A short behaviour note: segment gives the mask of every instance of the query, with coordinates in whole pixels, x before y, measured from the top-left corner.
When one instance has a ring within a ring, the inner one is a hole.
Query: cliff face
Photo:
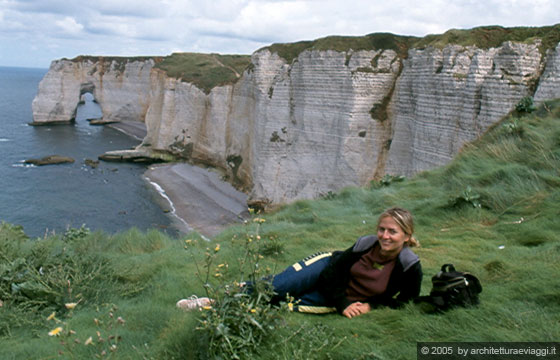
[[[154,59],[142,60],[124,60],[83,58],[78,60],[61,60],[53,61],[48,72],[39,84],[38,92],[32,104],[34,126],[49,123],[68,123],[74,120],[78,103],[83,93],[91,93],[101,106],[103,114],[103,121],[110,122],[125,120],[143,121],[150,103],[150,78],[151,70],[154,65]]]
[[[487,49],[451,45],[441,48],[411,48],[405,56],[390,49],[352,51],[304,50],[291,62],[266,48],[252,54],[251,65],[234,84],[217,86],[207,92],[190,83],[169,77],[164,71],[154,68],[154,60],[129,61],[122,63],[90,60],[55,61],[40,85],[33,107],[35,123],[66,121],[72,118],[81,93],[91,91],[103,110],[104,120],[134,120],[146,122],[148,135],[135,152],[148,153],[164,152],[224,169],[230,181],[249,192],[251,202],[280,203],[303,198],[311,198],[352,185],[363,185],[386,174],[409,175],[447,163],[465,142],[471,141],[513,109],[523,96],[534,96],[537,101],[560,97],[560,44],[543,55],[538,39],[528,43],[505,42],[500,46]]]
[[[448,46],[442,50],[432,49],[410,51],[409,58],[404,61],[404,70],[398,81],[396,95],[392,104],[394,134],[386,170],[390,173],[402,173],[408,175],[446,163],[455,155],[464,143],[473,140],[506,114],[512,110],[522,97],[532,95],[546,64],[539,51],[538,44],[518,44],[507,42],[500,47],[484,50],[471,47]],[[550,88],[548,92],[551,97],[560,97],[560,91]]]

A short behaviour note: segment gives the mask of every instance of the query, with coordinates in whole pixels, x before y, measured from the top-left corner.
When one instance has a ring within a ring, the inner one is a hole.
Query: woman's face
[[[384,255],[395,255],[399,253],[402,249],[405,243],[410,239],[410,235],[407,235],[395,221],[391,216],[387,216],[380,220],[377,231],[377,234],[381,248],[381,253]]]

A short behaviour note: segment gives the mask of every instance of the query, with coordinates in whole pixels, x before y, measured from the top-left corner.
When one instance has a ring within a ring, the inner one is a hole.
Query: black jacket
[[[350,270],[353,264],[376,245],[378,241],[377,235],[361,236],[353,246],[346,250],[333,253],[331,261],[319,276],[318,287],[323,295],[333,303],[339,313],[352,303],[346,296],[346,291],[350,278]],[[372,307],[384,305],[396,308],[418,296],[420,292],[422,279],[422,271],[419,258],[409,247],[405,246],[399,254],[394,268],[390,276],[386,291],[382,294],[378,295],[367,300]]]

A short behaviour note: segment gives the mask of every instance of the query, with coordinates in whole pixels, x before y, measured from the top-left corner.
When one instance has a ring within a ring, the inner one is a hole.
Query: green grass
[[[154,60],[156,68],[160,69],[166,72],[168,76],[178,78],[186,82],[190,82],[200,88],[206,93],[209,93],[214,87],[227,84],[235,83],[249,65],[251,57],[248,55],[229,55],[213,54],[191,53],[173,53],[172,55],[161,57],[148,56],[130,57],[100,56],[79,56],[71,60],[75,62],[89,61],[99,63],[92,71],[101,73],[101,74],[109,70],[111,66],[118,71],[124,71],[125,65],[130,62]]]
[[[155,67],[163,70],[171,77],[175,77],[194,84],[208,94],[213,87],[236,82],[237,80],[250,63],[250,56],[246,55],[227,55],[211,54],[189,53],[175,53],[164,58],[163,61],[157,63]]]
[[[277,43],[263,48],[259,50],[267,49],[273,53],[276,53],[290,64],[302,52],[306,50],[316,50],[321,51],[332,50],[340,52],[347,51],[351,49],[355,51],[384,49],[396,51],[400,57],[406,58],[408,49],[418,38],[407,36],[401,36],[388,33],[376,33],[363,36],[330,36],[311,41],[304,41],[293,43]]]
[[[293,43],[283,43],[273,44],[262,49],[267,49],[283,58],[290,64],[302,52],[306,50],[333,50],[341,52],[349,51],[390,49],[396,51],[400,58],[408,57],[408,50],[414,48],[421,48],[431,47],[442,48],[448,45],[453,44],[464,46],[476,46],[483,49],[498,47],[505,41],[524,42],[531,43],[538,38],[542,41],[540,48],[543,55],[549,48],[555,48],[560,40],[560,24],[551,26],[539,27],[519,27],[507,28],[499,26],[486,26],[463,30],[453,29],[442,34],[428,35],[422,38],[417,37],[397,35],[388,33],[375,33],[364,36],[355,37],[347,36],[331,36],[311,41],[304,41]]]
[[[262,216],[267,221],[259,225],[254,222],[230,228],[208,243],[194,235],[187,238],[198,240],[186,250],[186,238],[172,239],[156,231],[144,233],[134,229],[115,235],[77,231],[41,239],[29,239],[19,227],[7,224],[0,226],[0,300],[0,359],[94,358],[105,351],[106,357],[117,359],[204,359],[207,338],[198,330],[200,312],[185,313],[173,308],[177,299],[190,295],[206,293],[196,271],[205,272],[203,265],[207,253],[216,257],[210,268],[211,279],[221,263],[229,265],[225,282],[241,280],[239,259],[249,238],[262,252],[261,268],[274,272],[316,251],[348,248],[361,235],[374,232],[377,215],[388,206],[398,205],[410,209],[415,216],[417,237],[422,246],[416,250],[422,260],[424,272],[422,295],[429,294],[431,279],[443,263],[453,263],[458,270],[471,272],[480,278],[483,288],[479,307],[455,309],[442,314],[425,314],[419,306],[412,304],[398,310],[379,308],[368,314],[349,320],[335,314],[317,316],[282,312],[280,325],[265,339],[260,351],[249,357],[256,359],[415,359],[417,341],[558,341],[560,334],[560,299],[557,277],[560,272],[560,223],[557,219],[560,209],[560,101],[550,101],[530,115],[508,117],[477,141],[469,145],[448,165],[387,186],[377,185],[365,188],[348,188],[320,200],[296,202],[273,213]],[[60,325],[46,319],[53,311],[63,327],[76,333],[66,337],[49,337],[46,333]],[[14,292],[13,284],[25,282],[43,285],[33,293]],[[468,186],[478,197],[480,208],[467,201],[457,202]],[[65,303],[79,302],[74,310],[65,309]],[[92,345],[84,345],[85,340],[92,336]],[[513,121],[519,131],[510,132]]]
[[[486,26],[465,30],[453,29],[449,30],[443,34],[426,36],[413,44],[414,47],[421,48],[430,46],[442,48],[450,44],[455,44],[463,46],[475,46],[479,48],[486,49],[499,46],[506,41],[522,42],[531,43],[538,38],[542,40],[541,49],[544,55],[547,49],[555,48],[560,40],[560,23],[552,26],[536,27],[517,27],[507,28],[499,26]]]

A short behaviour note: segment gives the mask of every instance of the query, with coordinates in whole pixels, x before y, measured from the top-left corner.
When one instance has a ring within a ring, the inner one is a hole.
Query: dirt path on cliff
[[[212,58],[216,61],[219,66],[226,68],[230,70],[235,74],[237,78],[240,78],[241,76],[233,67],[229,66],[226,65],[222,63],[219,59],[214,56]]]
[[[239,223],[248,218],[247,203],[247,195],[238,191],[230,184],[221,180],[221,175],[214,171],[197,167],[184,163],[153,165],[145,174],[149,181],[158,185],[163,197],[170,201],[171,211],[182,223],[177,227],[186,232],[193,229],[208,237],[213,237],[230,225],[235,223]]]

